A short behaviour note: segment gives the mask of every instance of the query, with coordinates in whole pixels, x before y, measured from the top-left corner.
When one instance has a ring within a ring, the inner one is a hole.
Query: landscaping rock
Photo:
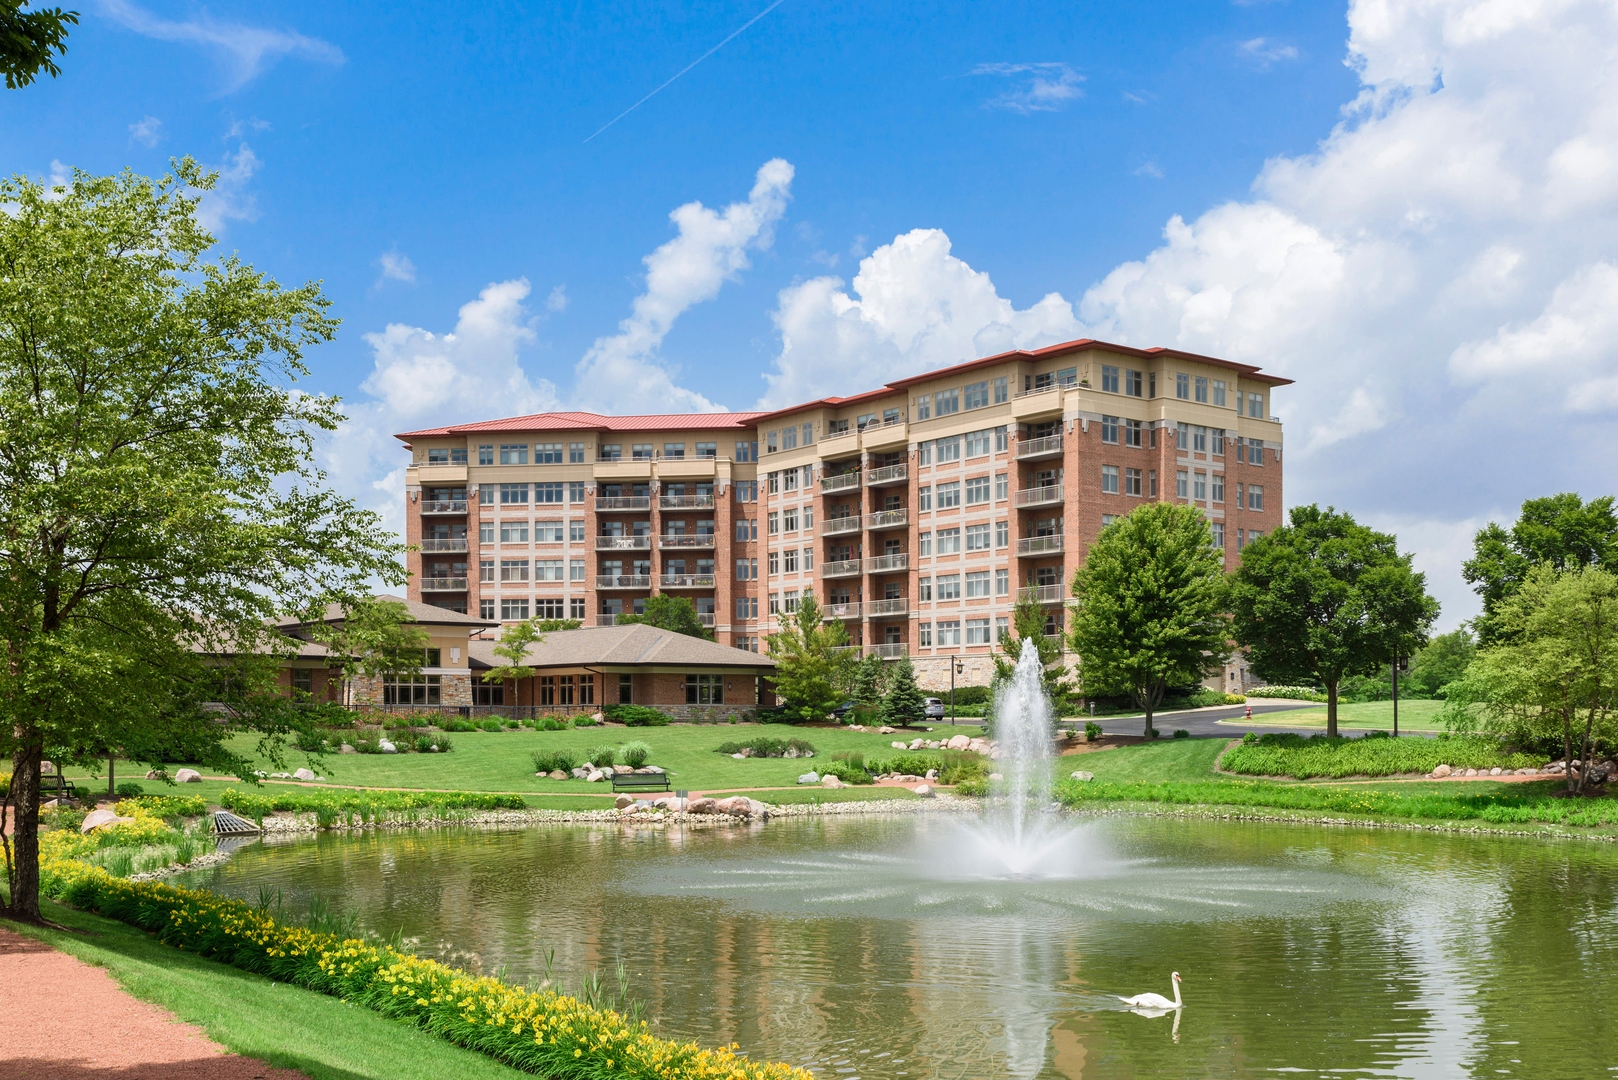
[[[380,752],[385,754],[398,753],[396,745],[390,740],[384,738],[379,740],[378,747]]]
[[[793,747],[789,747],[783,754],[783,758],[794,759],[800,756],[797,749]]]
[[[1079,770],[1071,773],[1070,778],[1077,781],[1090,781],[1094,779],[1094,774],[1087,771]]]
[[[741,760],[746,759],[749,755],[746,753],[739,752],[729,755],[734,759]]]
[[[603,781],[606,777],[606,774],[599,770],[592,770],[585,778],[586,782],[594,783]]]
[[[150,780],[156,780],[161,779],[162,774],[157,770],[149,770],[145,775],[145,779]]]
[[[316,776],[311,770],[306,767],[301,767],[293,772],[291,778],[295,780],[308,782],[316,780]],[[180,774],[176,774],[176,779],[180,780]],[[187,770],[181,770],[182,773]]]
[[[965,750],[969,748],[972,740],[967,736],[963,734],[958,734],[948,739],[945,745],[948,749],[955,750]]]
[[[800,775],[797,779],[797,784],[815,784],[820,782],[821,776],[816,772],[812,770],[810,772]]]
[[[997,772],[988,773],[988,779],[992,781],[998,781],[1003,779],[1003,775]]]
[[[1432,776],[1435,778],[1441,778],[1448,777],[1452,771],[1450,766],[1446,764],[1439,764],[1433,769]]]
[[[99,828],[122,824],[133,823],[135,819],[131,817],[120,817],[111,809],[98,809],[87,814],[81,825],[81,834],[87,834]]]
[[[49,760],[42,760],[40,764],[40,771],[42,775],[52,775],[56,773],[56,768],[53,762]]]
[[[935,797],[935,793],[933,789],[930,785],[923,783],[913,789],[915,795],[925,798],[930,798]]]
[[[908,749],[913,750],[921,749],[924,744],[924,740],[920,738],[915,738],[908,745]]]
[[[593,770],[592,768],[577,767],[571,770],[571,776],[576,779],[587,779]]]
[[[753,817],[761,820],[770,816],[770,808],[767,804],[757,800],[749,799],[750,810]]]
[[[712,798],[699,798],[694,800],[690,800],[686,809],[686,813],[693,814],[711,815],[719,813],[716,800]]]
[[[1464,775],[1468,777],[1474,777],[1480,774],[1477,769],[1467,769]]]
[[[623,775],[629,774],[633,772],[632,766],[624,765],[612,765],[612,771],[618,774]]]
[[[662,774],[666,771],[662,767],[654,766],[645,766],[641,771],[647,774]]]
[[[926,772],[925,779],[930,781],[938,779],[938,769],[931,769]]]
[[[842,788],[846,786],[839,778],[834,775],[827,775],[822,778],[820,782],[823,787],[830,789]]]
[[[890,726],[883,726],[878,729],[878,733],[883,734],[889,734],[894,733],[895,729]]]
[[[687,806],[688,800],[672,795],[667,795],[655,799],[652,804],[655,808],[671,812],[684,812]]]
[[[614,803],[616,808],[622,810],[632,805],[635,801],[631,796],[621,794],[615,798]]]
[[[1503,769],[1497,766],[1490,769],[1489,775],[1494,776],[1498,776],[1503,774]]]
[[[344,754],[352,754],[357,753],[357,749],[344,741],[339,748],[339,753]]]
[[[202,778],[200,773],[196,770],[188,768],[180,768],[174,775],[174,779],[176,783],[182,783],[201,782]],[[312,779],[313,774],[309,777]]]
[[[901,741],[894,741],[890,743],[891,748],[902,750],[907,749],[907,744]]]
[[[972,752],[983,754],[987,754],[993,748],[991,743],[987,740],[980,737],[970,740],[967,749]]]
[[[547,774],[549,779],[556,780],[566,780],[570,777],[568,773],[560,769],[556,769],[551,771]]]

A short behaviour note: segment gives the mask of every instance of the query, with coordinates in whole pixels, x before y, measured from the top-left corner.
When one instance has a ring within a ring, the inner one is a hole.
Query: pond
[[[711,1044],[736,1042],[752,1056],[793,1062],[829,1078],[1098,1078],[1317,1075],[1591,1077],[1611,1072],[1618,1013],[1603,1002],[1618,959],[1618,851],[1606,844],[1293,825],[1144,818],[1093,819],[1062,835],[1032,875],[982,875],[971,852],[985,837],[944,817],[804,818],[719,828],[588,826],[338,834],[250,844],[219,868],[190,875],[187,882],[251,900],[273,887],[295,911],[319,900],[383,935],[402,929],[425,955],[537,985],[548,966],[566,983],[623,962],[659,1034]],[[1183,974],[1183,1010],[1140,1016],[1117,999],[1149,990],[1171,997],[1170,971]]]

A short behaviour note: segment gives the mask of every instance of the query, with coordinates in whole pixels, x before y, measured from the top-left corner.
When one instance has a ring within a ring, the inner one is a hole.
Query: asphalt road
[[[1186,729],[1192,737],[1238,737],[1250,730],[1259,732],[1294,731],[1304,734],[1323,733],[1322,727],[1287,727],[1270,724],[1256,725],[1242,722],[1248,706],[1238,705],[1213,709],[1154,713],[1153,724],[1167,738],[1175,729]],[[1144,728],[1144,717],[1138,714],[1133,716],[1100,717],[1096,720],[1107,734],[1140,735]],[[1254,715],[1288,711],[1308,707],[1310,703],[1291,702],[1265,703],[1251,702],[1250,707]],[[1429,735],[1433,733],[1401,730],[1401,735],[1415,734]]]

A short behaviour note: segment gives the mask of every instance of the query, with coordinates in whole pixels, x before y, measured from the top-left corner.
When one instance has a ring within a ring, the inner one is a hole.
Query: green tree
[[[691,601],[686,597],[669,594],[659,594],[647,598],[644,614],[619,615],[617,624],[647,624],[688,636],[709,640],[713,639],[712,631],[702,625],[699,615]]]
[[[914,667],[909,657],[905,656],[895,663],[889,681],[889,688],[880,705],[880,717],[884,726],[907,727],[911,724],[925,719],[926,699],[917,682]]]
[[[78,24],[78,13],[57,8],[45,8],[28,12],[22,10],[25,0],[0,0],[0,72],[4,73],[6,88],[17,89],[31,84],[41,70],[54,78],[61,73],[52,56],[66,53],[67,26]]]
[[[1468,728],[1479,711],[1487,728],[1524,744],[1553,740],[1562,743],[1564,761],[1593,761],[1600,749],[1612,750],[1618,709],[1618,576],[1597,566],[1560,570],[1542,561],[1496,609],[1501,643],[1482,650],[1446,702],[1445,717],[1453,727]],[[1588,768],[1575,775],[1570,767],[1565,777],[1569,791],[1582,791]]]
[[[1311,505],[1292,509],[1290,523],[1245,546],[1232,591],[1235,640],[1250,650],[1251,669],[1260,677],[1275,682],[1319,682],[1327,692],[1327,734],[1336,736],[1339,688],[1344,677],[1371,673],[1397,655],[1408,655],[1421,644],[1438,610],[1438,602],[1426,593],[1424,575],[1411,569],[1410,556],[1399,554],[1394,537],[1359,524],[1349,515]]]
[[[876,706],[881,702],[883,695],[883,685],[886,680],[884,661],[879,655],[873,653],[863,656],[854,671],[851,696],[854,701],[867,706]]]
[[[1518,519],[1508,530],[1493,521],[1475,534],[1474,556],[1463,564],[1463,575],[1483,600],[1483,612],[1475,621],[1481,645],[1493,644],[1500,636],[1494,612],[1522,585],[1533,568],[1544,561],[1561,570],[1584,566],[1610,566],[1618,555],[1618,516],[1611,495],[1584,502],[1573,492],[1524,501]]]
[[[1198,684],[1207,673],[1220,669],[1230,654],[1224,553],[1214,543],[1206,518],[1193,506],[1149,502],[1103,531],[1088,553],[1071,586],[1075,598],[1069,644],[1078,657],[1081,680],[1087,694],[1126,695],[1145,712],[1145,735],[1154,737],[1153,716],[1170,687]]]
[[[75,172],[71,185],[50,191],[22,175],[0,182],[0,267],[0,566],[0,748],[13,758],[10,916],[38,920],[38,822],[40,761],[80,747],[119,746],[139,756],[165,741],[192,740],[246,779],[254,763],[229,749],[224,738],[239,729],[260,732],[259,751],[275,761],[301,712],[273,693],[274,656],[291,648],[277,617],[329,602],[358,603],[370,578],[402,583],[401,550],[377,518],[330,492],[312,460],[313,440],[343,421],[335,400],[288,386],[305,373],[301,352],[336,331],[318,285],[284,288],[233,257],[204,259],[214,240],[196,223],[196,196],[215,182],[187,159],[162,180]]]
[[[801,720],[821,720],[843,700],[851,684],[856,661],[853,651],[847,648],[848,636],[841,621],[825,621],[813,591],[805,590],[796,611],[783,617],[780,631],[768,637],[768,650],[776,664],[774,683],[776,693],[783,699],[787,713]]]
[[[515,681],[534,677],[535,669],[525,665],[528,648],[544,640],[545,631],[539,624],[541,620],[525,620],[520,622],[510,623],[503,627],[498,642],[492,650],[504,663],[491,667],[483,673],[484,680]]]
[[[993,681],[995,686],[1012,678],[1021,654],[1024,641],[1033,641],[1040,657],[1044,692],[1051,702],[1053,717],[1059,717],[1075,690],[1068,669],[1062,662],[1063,650],[1061,632],[1048,633],[1046,609],[1029,594],[1019,594],[1007,628],[1001,632],[998,644],[999,651],[993,658],[996,671]]]
[[[311,615],[307,623],[307,636],[329,648],[345,680],[345,703],[350,697],[348,686],[356,676],[414,675],[422,668],[430,640],[428,634],[417,625],[403,602],[381,597],[363,599]]]
[[[1462,627],[1448,633],[1435,636],[1410,657],[1407,670],[1400,672],[1399,691],[1401,698],[1430,699],[1442,697],[1446,686],[1464,676],[1468,666],[1477,654],[1477,645],[1469,629]],[[1371,675],[1345,677],[1340,689],[1340,697],[1349,701],[1384,701],[1392,698],[1391,670],[1384,664]]]

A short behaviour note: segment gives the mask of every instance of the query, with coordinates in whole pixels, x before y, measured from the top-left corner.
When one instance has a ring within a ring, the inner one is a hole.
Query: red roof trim
[[[594,431],[603,433],[664,430],[751,429],[762,412],[750,411],[611,416],[585,412],[564,412],[544,413],[426,429],[396,434],[399,440],[487,432],[559,431]]]

